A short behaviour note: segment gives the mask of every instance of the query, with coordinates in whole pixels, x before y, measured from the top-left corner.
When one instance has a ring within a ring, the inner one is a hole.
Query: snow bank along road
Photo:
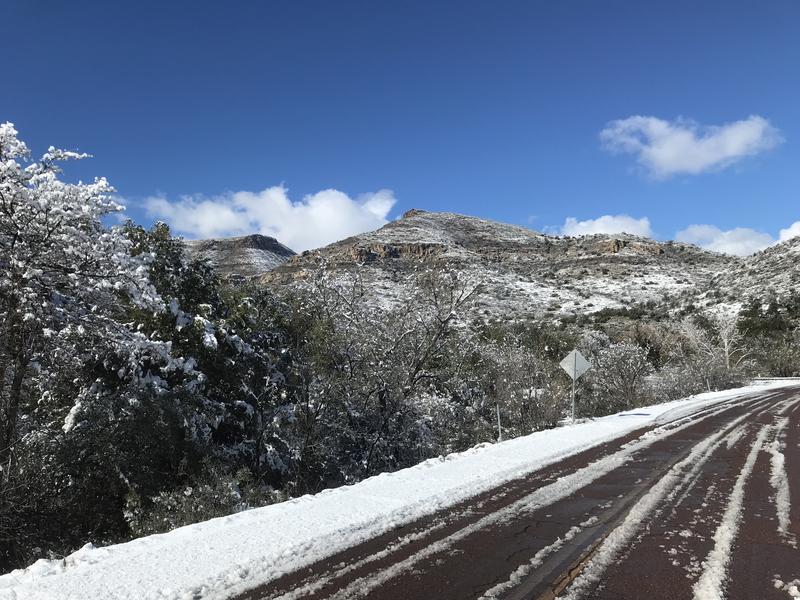
[[[0,576],[0,599],[164,599],[203,598],[277,599],[550,598],[800,598],[800,554],[797,546],[800,518],[800,388],[784,382],[704,395],[556,429],[430,461],[396,473],[375,477],[358,484],[104,548],[87,547],[61,561],[39,561],[27,569]]]

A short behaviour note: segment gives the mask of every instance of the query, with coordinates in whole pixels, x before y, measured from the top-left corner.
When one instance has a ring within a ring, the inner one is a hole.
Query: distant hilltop
[[[246,236],[199,240],[187,240],[185,244],[193,256],[206,259],[223,275],[230,276],[250,277],[262,274],[282,264],[296,253],[272,237],[256,234]]]

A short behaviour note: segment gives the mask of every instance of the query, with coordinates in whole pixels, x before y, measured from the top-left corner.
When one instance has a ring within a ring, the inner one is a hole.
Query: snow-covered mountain
[[[640,305],[676,307],[689,305],[737,304],[753,296],[763,296],[774,290],[779,296],[800,284],[800,237],[782,243],[745,258],[706,251],[694,245],[669,241],[663,242],[627,234],[601,234],[577,237],[547,235],[523,227],[457,214],[413,209],[380,229],[348,238],[327,246],[297,254],[272,238],[259,235],[187,242],[191,251],[210,260],[222,274],[257,278],[266,285],[300,285],[323,264],[331,278],[344,280],[360,274],[375,302],[383,305],[402,302],[413,292],[417,273],[429,269],[444,269],[457,272],[466,281],[483,284],[484,291],[474,307],[483,318],[506,320],[522,318],[557,318]]]
[[[245,277],[259,275],[276,267],[295,255],[295,252],[271,237],[257,234],[247,236],[217,239],[193,240],[185,242],[192,255],[209,260],[214,267],[223,275]]]
[[[348,277],[358,272],[383,301],[403,301],[418,271],[428,268],[444,268],[456,271],[466,279],[483,284],[485,291],[476,307],[483,316],[507,319],[593,313],[604,308],[617,308],[650,302],[676,301],[708,288],[715,275],[743,267],[743,259],[703,250],[693,245],[671,242],[661,242],[626,234],[576,237],[549,236],[521,227],[462,215],[411,210],[400,218],[375,231],[355,236],[316,250],[303,252],[261,276],[260,280],[269,285],[292,284],[304,280],[322,263],[335,276]]]

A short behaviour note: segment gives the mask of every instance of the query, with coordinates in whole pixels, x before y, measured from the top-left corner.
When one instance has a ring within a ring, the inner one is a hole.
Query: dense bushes
[[[758,375],[784,377],[800,375],[800,293],[794,291],[783,298],[771,297],[764,299],[753,299],[743,308],[738,324],[738,330],[747,343],[752,371]]]

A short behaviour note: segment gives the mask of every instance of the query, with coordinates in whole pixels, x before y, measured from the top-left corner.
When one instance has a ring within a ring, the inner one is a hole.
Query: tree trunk
[[[5,381],[8,360],[3,358],[3,354],[0,354],[0,432],[5,432],[5,427],[4,416],[7,412],[4,401],[5,395],[4,391],[6,386]],[[6,446],[3,444],[4,438],[0,438],[0,449]]]
[[[0,424],[0,465],[4,465],[7,469],[5,475],[7,481],[11,470],[11,448],[14,442],[16,426],[21,396],[22,385],[27,367],[28,360],[23,357],[21,323],[16,316],[16,303],[9,303],[6,327],[6,338],[2,354],[6,357],[2,369],[2,379],[0,379],[0,399],[5,400],[5,422]],[[9,369],[13,371],[10,384],[6,389],[6,380]]]
[[[6,423],[4,424],[2,441],[0,441],[0,464],[4,465],[6,481],[10,478],[12,463],[12,448],[14,441],[16,425],[21,397],[22,385],[27,365],[18,360],[9,391],[6,415]]]

